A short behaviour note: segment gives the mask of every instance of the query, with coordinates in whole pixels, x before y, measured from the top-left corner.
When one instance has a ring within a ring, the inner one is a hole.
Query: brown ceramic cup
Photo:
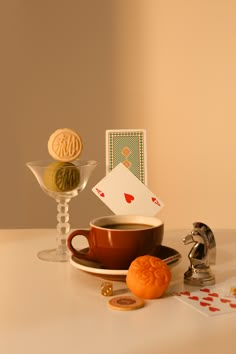
[[[90,229],[80,229],[76,230],[70,234],[67,240],[67,244],[69,249],[73,255],[81,259],[85,259],[95,261],[101,263],[104,268],[111,269],[127,269],[132,261],[137,257],[146,254],[151,254],[156,248],[162,244],[164,229],[164,225],[162,221],[156,217],[125,215],[113,215],[97,218],[90,222]],[[89,248],[87,252],[79,249],[73,244],[76,238],[82,237],[80,236],[87,238]]]

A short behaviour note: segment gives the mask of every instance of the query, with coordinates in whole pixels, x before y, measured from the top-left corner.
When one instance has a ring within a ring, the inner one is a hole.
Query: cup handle
[[[90,230],[84,229],[79,229],[81,230],[76,230],[71,233],[68,237],[67,241],[67,245],[72,254],[79,258],[91,260],[95,261],[95,256],[91,249],[90,242]],[[89,245],[89,249],[87,253],[82,252],[74,247],[72,243],[72,242],[75,237],[81,237],[79,236],[83,236],[87,238]]]

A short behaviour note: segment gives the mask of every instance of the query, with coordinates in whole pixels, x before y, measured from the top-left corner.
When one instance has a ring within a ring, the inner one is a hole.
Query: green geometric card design
[[[123,132],[111,132],[108,137],[109,161],[109,169],[110,171],[122,162],[141,182],[145,182],[144,154],[144,143],[143,132]]]

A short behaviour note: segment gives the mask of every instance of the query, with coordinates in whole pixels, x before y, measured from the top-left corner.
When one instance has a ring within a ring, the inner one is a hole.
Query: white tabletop
[[[108,307],[109,298],[101,295],[100,288],[104,280],[93,276],[75,268],[69,263],[52,263],[41,261],[36,257],[37,251],[54,246],[56,234],[55,230],[0,230],[0,354],[7,354],[63,354],[70,353],[93,354],[97,353],[110,354],[152,354],[159,353],[164,354],[187,353],[219,353],[234,352],[236,347],[236,313],[209,317],[179,301],[172,294],[174,288],[186,289],[183,283],[183,275],[189,264],[187,256],[190,250],[189,246],[184,246],[181,238],[186,235],[184,231],[165,231],[164,245],[177,249],[182,255],[182,261],[172,269],[172,278],[171,285],[163,298],[146,301],[145,306],[141,309],[133,311],[117,311]],[[214,232],[217,244],[217,263],[212,268],[218,282],[236,275],[236,231],[223,230]],[[123,282],[113,282],[114,294],[130,294]]]

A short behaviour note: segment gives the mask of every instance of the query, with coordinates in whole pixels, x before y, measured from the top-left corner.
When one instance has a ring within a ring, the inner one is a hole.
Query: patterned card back
[[[137,129],[133,130],[106,130],[106,172],[108,173],[121,162],[142,182],[147,185],[146,153],[146,131],[143,129]]]

